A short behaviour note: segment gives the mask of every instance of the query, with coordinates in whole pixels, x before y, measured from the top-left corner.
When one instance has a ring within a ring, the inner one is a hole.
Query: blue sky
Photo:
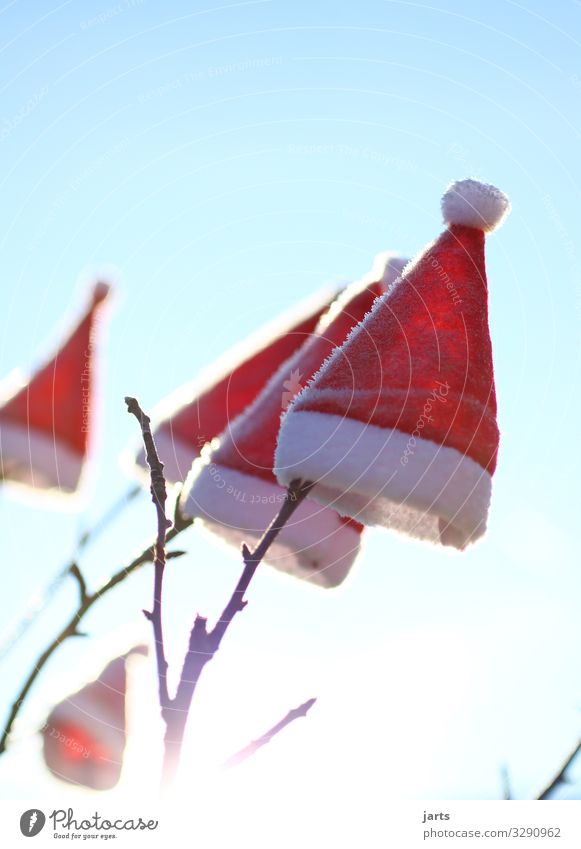
[[[82,511],[65,513],[19,500],[6,486],[0,493],[0,528],[6,579],[0,609],[6,628],[71,554],[79,529],[100,515],[129,486],[118,456],[135,436],[135,422],[124,412],[123,395],[135,394],[146,409],[274,316],[330,281],[360,277],[380,250],[391,249],[412,256],[440,231],[439,199],[449,181],[471,175],[496,185],[510,196],[514,212],[487,243],[491,320],[502,440],[488,533],[483,543],[457,557],[374,530],[367,534],[366,551],[350,581],[336,593],[317,592],[263,570],[254,583],[247,612],[235,623],[199,694],[192,721],[190,769],[220,761],[311,695],[320,696],[315,710],[245,768],[242,786],[260,788],[298,774],[324,807],[344,793],[357,816],[366,797],[498,799],[500,765],[507,762],[517,796],[534,796],[577,739],[580,731],[578,516],[579,333],[581,318],[581,244],[578,236],[581,75],[578,39],[581,4],[495,1],[489,4],[381,2],[351,4],[258,2],[228,4],[83,1],[6,5],[2,10],[0,151],[0,265],[3,295],[0,316],[0,376],[35,365],[81,297],[83,281],[102,268],[116,276],[118,293],[101,347],[99,437]],[[149,603],[152,575],[147,569],[99,606],[86,621],[93,638],[63,647],[31,695],[12,754],[0,761],[4,795],[67,795],[39,769],[35,744],[26,737],[51,701],[75,688],[117,646],[149,633],[139,611]],[[189,553],[167,573],[171,657],[179,664],[193,614],[217,614],[240,570],[237,556],[194,528],[183,537]],[[155,516],[144,496],[85,557],[83,566],[92,582],[116,568],[149,537]],[[30,663],[73,603],[69,587],[4,663],[3,703],[7,703]]]

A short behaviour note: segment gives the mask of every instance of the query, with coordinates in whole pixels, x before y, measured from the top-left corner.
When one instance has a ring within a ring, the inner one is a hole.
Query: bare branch
[[[0,738],[0,755],[5,752],[15,721],[26,698],[34,683],[46,664],[62,643],[71,637],[79,635],[78,625],[95,603],[119,584],[142,565],[154,561],[154,547],[149,545],[132,561],[117,572],[96,591],[87,595],[85,599],[78,607],[64,627],[37,659],[15,700],[11,707],[8,717]],[[179,529],[174,527],[167,533],[166,542],[170,541],[182,531],[183,525]]]
[[[238,765],[253,755],[259,749],[267,744],[287,726],[299,718],[306,717],[309,711],[316,702],[316,698],[311,698],[298,707],[289,711],[286,716],[271,728],[263,735],[257,739],[251,742],[244,748],[224,762],[223,768],[230,768]]]
[[[155,569],[153,610],[144,612],[153,625],[156,647],[160,703],[166,726],[163,778],[165,787],[169,786],[178,766],[189,708],[202,670],[219,648],[222,639],[235,615],[246,607],[244,595],[258,566],[281,529],[314,485],[295,480],[290,486],[281,509],[253,552],[244,543],[242,550],[244,569],[236,587],[219,620],[211,631],[207,631],[207,620],[198,615],[194,623],[175,698],[170,700],[167,685],[167,661],[165,655],[161,614],[162,604],[163,574],[166,560],[165,545],[193,523],[176,514],[173,528],[165,515],[166,490],[162,464],[157,454],[148,417],[144,414],[136,400],[128,397],[126,401],[128,410],[140,423],[146,451],[146,458],[151,471],[151,492],[158,519],[158,532],[154,545],[147,548],[127,566],[117,572],[95,592],[89,594],[84,577],[76,563],[69,568],[79,585],[79,605],[71,618],[39,657],[13,704],[0,740],[0,755],[4,752],[20,709],[37,677],[59,646],[68,638],[82,635],[77,626],[94,604],[143,564],[154,561]],[[169,552],[168,557],[180,557],[183,551]]]
[[[180,757],[188,714],[196,687],[205,666],[214,657],[229,626],[237,613],[243,610],[247,604],[244,595],[258,567],[277,535],[312,488],[313,484],[294,480],[289,487],[286,497],[279,512],[252,553],[244,543],[242,547],[244,566],[241,576],[233,593],[221,616],[211,631],[207,630],[207,619],[197,615],[190,635],[188,650],[185,657],[176,695],[172,702],[172,711],[167,713],[171,720],[167,727],[165,742],[164,776],[163,782],[166,787],[170,785],[176,773]]]
[[[244,563],[244,570],[231,598],[211,634],[214,652],[218,649],[222,638],[236,613],[241,611],[246,604],[243,597],[257,568],[280,531],[314,486],[311,482],[304,483],[299,480],[294,480],[290,485],[285,499],[279,512],[263,535],[255,550],[251,552],[245,543],[242,546],[242,555]]]
[[[507,801],[512,799],[512,792],[511,787],[510,774],[507,765],[503,764],[500,769],[500,775],[503,795],[503,799]]]
[[[136,417],[140,424],[146,452],[146,460],[150,469],[151,483],[150,489],[157,516],[157,536],[155,546],[154,569],[154,592],[152,612],[144,611],[146,617],[152,624],[154,635],[157,664],[160,707],[164,718],[170,706],[170,701],[167,684],[167,673],[168,665],[165,653],[162,618],[162,605],[163,579],[166,560],[165,548],[167,528],[172,524],[166,517],[165,510],[167,495],[165,479],[163,472],[164,467],[158,456],[150,425],[150,419],[141,409],[136,399],[127,396],[125,400],[128,412]]]
[[[558,772],[550,782],[536,798],[536,800],[549,800],[553,792],[557,789],[559,785],[567,783],[566,773],[576,758],[581,752],[581,739],[562,765]]]
[[[87,597],[87,587],[85,579],[77,563],[75,562],[69,566],[69,572],[77,581],[79,589],[80,602],[81,606],[85,601]]]
[[[83,532],[78,539],[75,552],[72,561],[62,568],[42,592],[39,600],[35,600],[29,607],[22,619],[5,639],[0,647],[0,659],[6,655],[16,643],[29,629],[37,620],[39,615],[71,574],[78,579],[79,577],[75,570],[78,566],[77,559],[84,550],[102,534],[118,516],[122,511],[142,490],[141,486],[136,485],[123,495],[94,525]]]

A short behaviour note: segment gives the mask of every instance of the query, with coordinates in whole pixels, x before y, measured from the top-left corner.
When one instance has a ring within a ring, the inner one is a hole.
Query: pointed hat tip
[[[451,183],[442,197],[441,205],[444,222],[448,225],[457,224],[482,230],[488,233],[498,228],[510,211],[511,205],[507,196],[494,186],[479,182],[473,179],[466,179]]]
[[[99,304],[106,300],[112,290],[112,288],[110,284],[103,280],[99,280],[93,285],[92,294],[92,302],[94,306]]]

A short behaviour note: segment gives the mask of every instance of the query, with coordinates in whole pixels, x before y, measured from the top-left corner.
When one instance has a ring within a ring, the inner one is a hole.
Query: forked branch
[[[197,614],[191,631],[189,642],[175,696],[170,698],[167,686],[167,664],[163,637],[162,614],[162,601],[165,555],[168,521],[165,514],[166,491],[162,464],[157,453],[148,417],[141,409],[136,399],[128,397],[126,401],[129,412],[136,416],[140,424],[146,451],[146,459],[151,471],[151,487],[152,499],[156,508],[158,528],[155,550],[154,598],[152,611],[143,611],[152,624],[155,640],[161,713],[166,727],[164,742],[164,759],[162,777],[162,788],[167,791],[175,777],[179,763],[187,720],[194,693],[203,670],[218,650],[222,640],[235,615],[244,609],[247,603],[244,596],[258,567],[277,535],[314,485],[297,481],[292,482],[279,512],[265,532],[254,551],[250,551],[246,544],[241,545],[244,567],[240,578],[221,616],[212,629],[208,630],[207,619]]]

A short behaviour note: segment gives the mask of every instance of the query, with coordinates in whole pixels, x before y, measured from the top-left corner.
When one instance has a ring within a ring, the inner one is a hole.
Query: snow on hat
[[[158,452],[164,463],[164,476],[173,483],[183,480],[204,445],[223,431],[227,424],[251,403],[281,363],[300,347],[315,328],[319,319],[336,296],[336,292],[327,288],[275,321],[270,323],[251,339],[229,351],[212,368],[207,377],[179,389],[161,403],[154,415],[155,426],[154,435]],[[141,469],[148,470],[142,447],[134,460]]]
[[[277,484],[272,469],[281,414],[301,387],[301,381],[308,380],[334,348],[344,340],[350,331],[370,309],[374,301],[393,281],[405,263],[390,255],[382,255],[371,273],[360,281],[349,286],[339,295],[319,322],[315,332],[296,353],[284,362],[257,398],[222,434],[203,458],[195,462],[185,484],[178,508],[186,518],[201,518],[208,528],[229,542],[239,546],[243,538],[259,539],[286,497],[285,490]],[[268,552],[266,561],[280,570],[325,587],[336,586],[344,580],[359,550],[362,527],[359,523],[341,516],[334,510],[323,508],[307,498],[301,504],[281,531]]]
[[[64,493],[71,493],[77,489],[88,450],[94,402],[93,372],[94,368],[93,336],[98,309],[108,296],[109,285],[99,281],[93,289],[89,305],[76,327],[57,353],[24,384],[0,404],[0,479],[25,484],[37,490],[59,490]]]
[[[106,790],[115,786],[120,778],[126,739],[126,720],[125,707],[127,683],[126,662],[129,655],[137,653],[144,654],[148,651],[142,646],[137,646],[128,653],[111,661],[96,679],[54,707],[42,728],[44,760],[50,771],[62,780],[100,790]]]
[[[484,234],[498,227],[511,208],[508,199],[498,189],[469,179],[450,185],[442,199],[442,211],[447,228],[404,272],[391,291],[376,302],[373,310],[328,361],[290,407],[281,424],[274,470],[282,487],[294,479],[317,482],[309,496],[366,524],[386,526],[429,541],[462,549],[484,533],[499,442],[491,345],[488,326],[487,289],[484,255]]]

